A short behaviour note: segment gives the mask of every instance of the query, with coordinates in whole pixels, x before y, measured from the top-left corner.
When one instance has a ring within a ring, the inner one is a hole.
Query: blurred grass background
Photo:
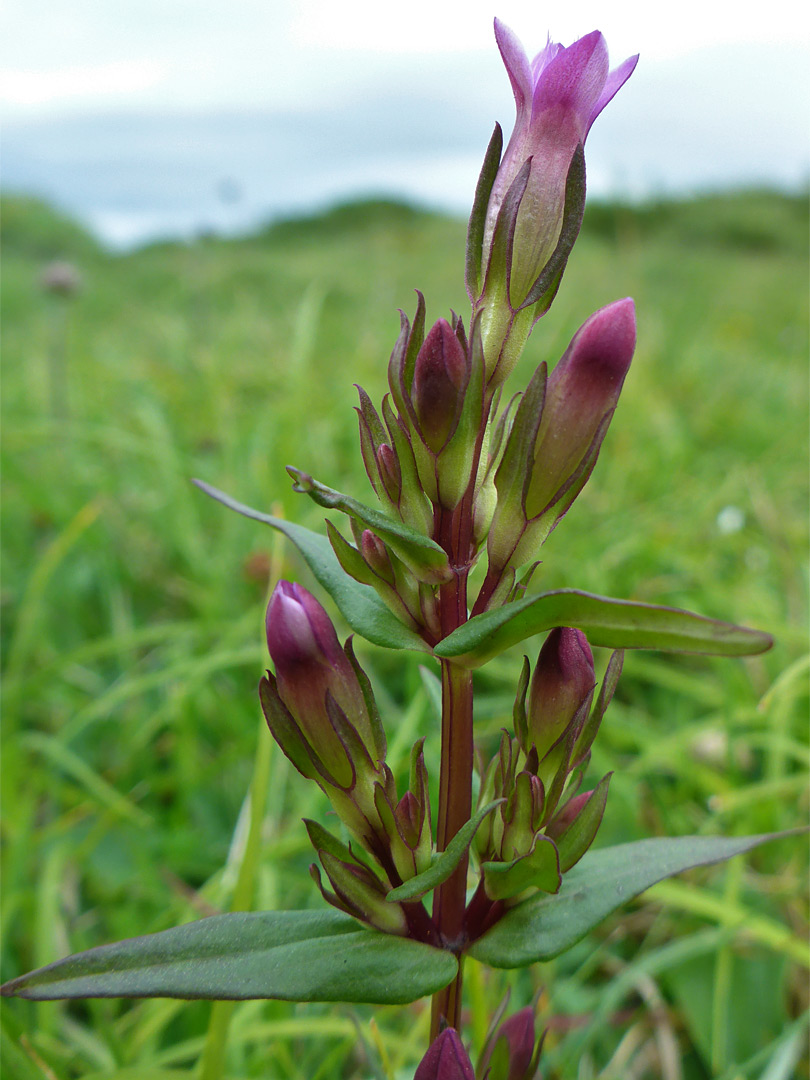
[[[283,466],[292,462],[342,490],[370,497],[357,446],[354,381],[380,400],[401,307],[412,314],[417,286],[427,297],[429,318],[466,309],[462,283],[464,224],[396,204],[367,202],[276,225],[246,239],[156,245],[121,257],[103,252],[83,230],[34,199],[4,200],[3,554],[2,619],[4,662],[2,976],[6,978],[84,948],[228,909],[247,896],[255,908],[319,907],[302,815],[325,819],[327,805],[273,747],[260,719],[255,687],[265,663],[261,617],[270,580],[282,574],[310,583],[303,565],[272,534],[210,502],[188,482],[199,475],[240,499],[319,529],[322,512],[292,493]],[[636,297],[639,347],[594,478],[549,543],[535,587],[567,586],[690,608],[771,631],[774,651],[746,662],[632,653],[593,753],[592,778],[616,770],[599,845],[666,834],[761,832],[798,826],[807,820],[807,199],[747,191],[637,207],[592,205],[557,300],[537,328],[510,388],[519,390],[541,358],[553,362],[590,311],[624,294]],[[795,838],[655,887],[553,963],[509,975],[468,963],[465,989],[474,1047],[509,983],[515,1010],[539,992],[546,1079],[783,1080],[807,1074],[806,842]],[[429,1031],[426,1002],[403,1009],[251,1002],[212,1010],[207,1002],[4,1003],[2,1065],[7,1079],[166,1080],[201,1075],[289,1080],[412,1076]],[[393,770],[403,774],[411,742],[427,732],[429,765],[438,761],[438,718],[417,658],[357,644],[384,713]],[[510,717],[520,649],[479,673],[476,704],[480,740],[492,746]],[[269,781],[254,879],[243,862],[255,845],[247,799],[258,744]],[[69,297],[42,288],[42,271],[52,259],[69,260],[81,274],[81,287]]]

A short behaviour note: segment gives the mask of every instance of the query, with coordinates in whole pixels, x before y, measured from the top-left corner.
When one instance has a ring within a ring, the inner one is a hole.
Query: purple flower
[[[606,43],[600,31],[592,32],[566,48],[550,40],[531,62],[513,31],[495,19],[495,35],[513,90],[517,112],[515,126],[489,197],[484,236],[483,265],[485,269],[498,214],[511,185],[530,158],[531,164],[526,190],[521,201],[515,229],[510,292],[513,305],[520,304],[554,251],[561,230],[567,174],[578,145],[583,144],[594,121],[632,73],[639,57],[632,56],[610,73]]]

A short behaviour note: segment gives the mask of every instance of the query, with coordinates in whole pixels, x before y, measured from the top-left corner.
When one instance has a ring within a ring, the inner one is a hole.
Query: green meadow
[[[266,664],[262,610],[279,576],[312,584],[293,550],[263,526],[232,514],[190,485],[199,476],[245,502],[320,529],[324,512],[292,491],[284,466],[294,463],[333,487],[370,499],[358,448],[355,381],[379,402],[402,308],[411,314],[420,288],[432,319],[467,308],[463,289],[464,223],[381,201],[273,225],[245,239],[157,244],[126,255],[108,254],[77,226],[35,200],[8,197],[3,207],[3,845],[2,970],[4,980],[72,952],[234,908],[319,908],[323,903],[307,872],[313,858],[301,817],[328,822],[328,803],[288,765],[262,721],[255,687]],[[681,607],[770,631],[774,650],[746,661],[632,652],[593,753],[589,779],[615,771],[598,845],[663,835],[771,832],[803,825],[808,817],[807,492],[808,416],[807,199],[749,191],[641,207],[592,205],[555,305],[538,325],[509,389],[518,390],[543,358],[553,363],[591,310],[627,294],[637,300],[639,347],[591,483],[547,544],[532,588],[570,587]],[[512,1010],[533,1001],[546,1034],[543,1080],[786,1080],[807,1074],[807,839],[793,837],[657,885],[552,963],[510,974],[466,962],[465,987],[474,1051],[509,984]],[[428,1038],[428,1003],[404,1007],[96,1000],[66,1004],[7,1000],[3,1008],[3,1080],[242,1080],[410,1080]],[[434,672],[420,657],[356,643],[384,716],[392,769],[402,775],[413,741],[425,734],[428,766],[439,761]],[[476,721],[480,743],[492,751],[510,716],[522,651],[514,648],[477,675]],[[69,260],[81,274],[81,287],[69,297],[42,288],[41,273],[53,259]]]

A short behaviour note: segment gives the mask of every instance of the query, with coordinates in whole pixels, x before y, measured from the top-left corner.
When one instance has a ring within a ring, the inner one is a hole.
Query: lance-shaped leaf
[[[294,481],[294,490],[307,494],[319,505],[325,508],[340,510],[352,518],[363,523],[385,542],[419,580],[434,584],[448,582],[452,577],[446,553],[436,542],[399,521],[388,516],[314,480],[310,475],[289,466],[287,470]]]
[[[402,624],[385,605],[373,589],[356,581],[344,572],[327,539],[307,528],[264,513],[241,503],[203,481],[194,479],[195,485],[212,498],[245,517],[262,522],[283,533],[296,547],[319,583],[332,598],[349,625],[354,631],[373,643],[386,648],[429,651],[427,644],[415,633]]]
[[[458,963],[452,953],[410,940],[359,927],[355,920],[338,912],[288,911],[218,915],[151,935],[129,939],[71,956],[5,984],[1,993],[40,1000],[97,997],[171,997],[189,999],[241,1000],[267,998],[294,1001],[334,1001],[379,1004],[406,1004],[438,990],[454,979]]]
[[[574,627],[584,632],[592,645],[618,649],[645,649],[729,656],[753,655],[766,651],[773,643],[771,635],[674,608],[609,598],[571,589],[562,589],[538,595],[477,615],[442,640],[434,649],[436,656],[452,659],[464,667],[475,668],[511,646],[536,634],[561,626]]]
[[[725,860],[771,840],[794,835],[805,830],[737,838],[698,836],[647,839],[588,852],[574,868],[565,874],[560,892],[553,896],[539,894],[524,901],[511,910],[470,949],[471,955],[481,962],[500,968],[515,968],[551,959],[570,948],[616,909],[657,882],[688,869]]]
[[[498,798],[480,809],[455,835],[449,843],[445,851],[435,856],[431,866],[421,874],[411,878],[402,885],[390,891],[386,898],[389,902],[419,899],[449,879],[469,847],[477,830],[487,815],[506,800]]]

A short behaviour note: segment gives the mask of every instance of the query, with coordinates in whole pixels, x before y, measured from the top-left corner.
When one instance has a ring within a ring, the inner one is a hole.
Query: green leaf
[[[327,509],[339,510],[366,526],[385,542],[419,580],[433,585],[448,582],[453,576],[446,553],[435,541],[401,522],[348,496],[323,485],[301,470],[288,466],[287,470],[294,482],[294,490],[308,495],[319,505]]]
[[[536,634],[561,626],[583,630],[592,645],[618,649],[638,648],[729,656],[742,656],[765,652],[773,643],[771,635],[678,609],[604,597],[572,589],[562,589],[534,596],[476,616],[443,639],[433,650],[438,657],[453,659],[464,667],[475,668],[511,646]]]
[[[343,571],[327,539],[304,527],[261,512],[241,503],[203,481],[196,479],[192,482],[212,498],[245,517],[262,522],[283,533],[297,548],[319,583],[333,599],[349,625],[354,631],[373,643],[386,648],[429,651],[427,644],[416,634],[401,623],[384,604],[373,589],[354,580]]]
[[[481,808],[454,836],[445,850],[436,857],[429,868],[388,893],[386,897],[388,901],[401,901],[418,899],[445,882],[449,878],[468,849],[477,830],[487,815],[506,799],[498,799]]]
[[[538,894],[521,903],[510,911],[469,950],[474,958],[493,967],[514,968],[552,959],[571,947],[617,908],[662,879],[692,868],[725,860],[771,840],[794,835],[805,830],[737,838],[696,836],[648,839],[588,852],[576,866],[565,875],[559,894],[552,896]]]
[[[377,1004],[406,1004],[439,990],[454,979],[458,963],[452,953],[407,939],[361,928],[354,919],[336,912],[288,912],[234,913],[215,916],[155,934],[125,940],[77,954],[4,984],[1,993],[39,1000],[96,997],[165,997],[237,1000],[269,998],[293,1001],[334,1001]]]

